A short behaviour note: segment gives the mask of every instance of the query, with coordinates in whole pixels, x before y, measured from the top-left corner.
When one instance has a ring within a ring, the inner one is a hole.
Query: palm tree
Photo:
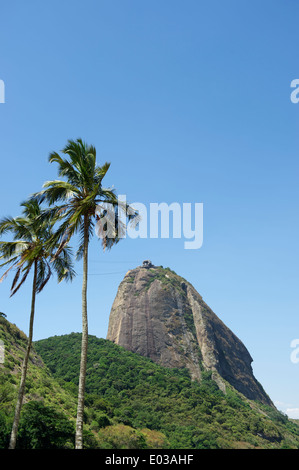
[[[14,449],[16,445],[18,427],[24,395],[29,356],[32,344],[36,294],[40,293],[48,282],[54,272],[57,274],[58,281],[67,280],[72,280],[75,274],[71,260],[70,249],[65,247],[55,259],[51,262],[54,251],[57,252],[57,244],[49,217],[42,216],[43,212],[38,202],[32,200],[22,204],[23,208],[23,216],[15,218],[7,217],[0,221],[0,236],[9,233],[12,235],[12,241],[0,241],[0,260],[4,261],[0,266],[9,266],[1,278],[0,283],[12,269],[15,273],[11,287],[11,297],[15,294],[24,283],[33,268],[33,274],[32,295],[29,328],[28,342],[21,370],[21,377],[10,440],[9,448]]]
[[[125,202],[119,201],[113,189],[103,188],[102,182],[110,166],[110,162],[97,167],[96,158],[96,150],[93,146],[85,144],[80,138],[75,141],[69,140],[62,152],[67,158],[61,157],[56,151],[50,154],[48,161],[58,163],[58,175],[66,179],[46,182],[43,186],[43,190],[33,196],[41,202],[46,200],[51,208],[51,215],[62,221],[56,233],[61,237],[61,243],[56,256],[68,244],[71,237],[77,233],[81,236],[76,256],[77,260],[83,258],[82,309],[82,338],[78,398],[75,448],[83,449],[83,422],[88,335],[87,296],[88,264],[88,249],[90,240],[95,228],[102,243],[103,249],[109,249],[123,237],[126,229],[126,220],[138,222],[137,212]]]

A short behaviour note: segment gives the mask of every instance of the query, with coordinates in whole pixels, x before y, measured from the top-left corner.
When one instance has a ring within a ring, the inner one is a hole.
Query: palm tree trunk
[[[82,295],[82,333],[81,356],[78,397],[77,416],[76,430],[75,447],[77,449],[83,449],[83,428],[84,408],[85,386],[87,356],[88,340],[88,329],[87,306],[87,289],[88,267],[88,246],[89,220],[88,215],[84,215],[84,241],[83,264],[83,272]]]
[[[19,389],[14,418],[10,440],[9,449],[15,449],[16,445],[18,428],[25,390],[26,379],[28,366],[29,356],[31,348],[33,336],[33,328],[35,308],[36,289],[37,271],[37,259],[34,263],[34,274],[32,291],[31,312],[30,317],[29,332],[28,343],[26,353],[24,358],[22,367],[20,384]]]

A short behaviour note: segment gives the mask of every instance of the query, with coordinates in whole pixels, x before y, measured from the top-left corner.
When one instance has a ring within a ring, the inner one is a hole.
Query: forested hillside
[[[116,446],[121,445],[122,432],[147,429],[155,432],[155,445],[163,447],[178,448],[248,448],[257,447],[268,448],[299,447],[299,427],[273,408],[246,400],[229,386],[226,396],[218,388],[208,373],[203,373],[203,379],[201,383],[191,380],[187,369],[170,369],[158,365],[149,359],[126,350],[109,341],[91,336],[89,340],[89,349],[86,388],[88,393],[87,402],[89,410],[85,418],[92,429],[109,445]],[[36,349],[50,369],[55,378],[61,378],[77,386],[80,355],[81,335],[74,333],[66,336],[54,337],[35,343]]]
[[[246,400],[230,388],[226,396],[219,390],[209,375],[204,373],[202,382],[191,381],[187,369],[170,369],[159,366],[149,359],[127,351],[109,341],[90,336],[89,343],[84,440],[86,448],[121,449],[166,448],[175,449],[229,448],[299,448],[299,427],[273,408]],[[30,359],[28,379],[17,444],[18,448],[74,448],[77,389],[81,342],[81,335],[77,333],[63,336],[49,338],[35,343]],[[0,338],[5,344],[5,363],[0,365],[0,448],[7,447],[12,421],[22,358],[27,338],[17,327],[0,317]]]
[[[76,412],[76,398],[60,385],[49,372],[34,349],[30,355],[29,366],[26,384],[24,404],[20,421],[17,448],[35,448],[72,447],[74,432],[73,418]],[[0,316],[0,339],[4,345],[4,363],[0,365],[0,448],[7,448],[13,420],[15,403],[19,384],[21,366],[25,352],[27,341],[26,335],[14,325],[9,322],[4,318]]]

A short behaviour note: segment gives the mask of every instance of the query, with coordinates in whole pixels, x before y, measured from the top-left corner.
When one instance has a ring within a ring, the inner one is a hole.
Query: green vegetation
[[[299,427],[274,409],[247,401],[230,387],[226,396],[219,390],[208,372],[203,373],[202,383],[191,381],[187,369],[169,369],[162,367],[148,359],[130,352],[106,340],[90,336],[86,378],[87,402],[88,410],[85,416],[85,424],[97,432],[98,445],[114,448],[136,446],[140,448],[148,446],[149,433],[156,433],[156,445],[174,449],[185,448],[221,448],[256,447],[269,448],[292,447],[299,448]],[[65,336],[54,337],[38,342],[34,345],[56,379],[63,379],[73,386],[77,386],[80,351],[80,334],[74,333]]]
[[[148,282],[145,288],[147,290],[148,290],[152,282],[157,279],[157,280],[161,281],[164,287],[171,287],[175,288],[180,295],[184,296],[185,294],[181,284],[183,280],[183,279],[179,277],[176,273],[169,268],[164,268],[161,266],[157,267],[148,269],[152,274],[152,276]]]
[[[159,448],[168,449],[241,448],[299,448],[299,426],[273,408],[249,401],[229,387],[226,396],[218,389],[209,372],[204,372],[201,383],[191,380],[187,369],[170,369],[162,367],[145,357],[129,352],[109,341],[90,336],[86,376],[86,405],[84,415],[84,448],[127,449]],[[17,448],[74,448],[78,383],[81,349],[81,334],[73,333],[68,335],[49,338],[35,343],[29,359],[25,399],[20,421]],[[5,344],[5,363],[0,366],[0,449],[8,445],[23,355],[27,342],[26,335],[4,318],[0,318],[0,338]]]
[[[53,407],[48,407],[38,401],[31,401],[25,405],[24,410],[20,424],[18,443],[16,448],[27,449],[48,449],[65,447],[63,448],[73,448],[74,432],[74,427],[64,414],[58,411]]]
[[[169,268],[163,268],[163,266],[155,266],[157,267],[147,269],[148,279],[145,285],[142,290],[135,293],[135,295],[139,295],[142,291],[148,291],[151,285],[155,280],[160,280],[164,288],[171,287],[175,288],[180,295],[185,296],[185,292],[182,286],[182,283],[186,282],[186,281]],[[126,282],[133,283],[135,278],[132,273],[125,277]]]
[[[57,414],[57,427],[53,425],[47,429],[53,433],[52,437],[44,437],[40,434],[41,441],[34,443],[33,430],[35,424],[37,430],[42,424],[44,415],[48,409],[50,415],[54,409],[58,413],[62,414],[69,424],[71,424],[76,411],[76,398],[60,385],[58,381],[53,378],[36,352],[32,347],[29,357],[25,389],[25,398],[20,420],[18,437],[22,437],[22,442],[17,442],[17,447],[24,447],[37,448],[46,444],[46,439],[51,439],[53,444],[54,435],[57,430],[57,439],[59,442],[59,447],[64,447],[60,433],[61,422],[59,425],[60,418]],[[4,448],[8,447],[9,443],[18,391],[21,375],[22,364],[25,353],[27,347],[28,339],[24,333],[4,318],[0,317],[0,340],[3,341],[5,349],[4,364],[0,364],[0,448]],[[40,414],[34,412],[34,408],[32,403],[37,402],[42,406],[45,412]],[[34,414],[36,419],[39,415],[40,423],[35,421],[34,425],[29,415]],[[25,426],[31,435],[31,439],[25,432]],[[36,433],[37,440],[40,433]],[[30,429],[28,423],[31,420]]]

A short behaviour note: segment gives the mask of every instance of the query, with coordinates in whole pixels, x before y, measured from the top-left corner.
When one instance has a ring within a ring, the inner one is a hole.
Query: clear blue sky
[[[48,152],[60,150],[68,140],[80,137],[97,147],[98,163],[112,162],[105,185],[113,185],[132,202],[202,202],[204,206],[204,244],[199,250],[185,250],[182,239],[124,240],[110,252],[103,254],[98,240],[94,237],[90,252],[89,303],[89,332],[99,337],[106,337],[110,309],[119,284],[126,271],[150,259],[156,264],[170,267],[191,282],[215,312],[245,344],[252,356],[254,374],[281,410],[299,418],[299,365],[291,362],[291,340],[299,338],[298,251],[299,104],[290,102],[291,80],[299,78],[298,53],[299,30],[298,25],[299,4],[294,0],[219,0],[215,1],[181,0],[47,1],[6,1],[1,3],[0,56],[0,77],[5,83],[5,104],[0,104],[1,216],[20,214],[19,203],[42,186],[43,181],[57,178],[56,166],[48,163]],[[59,285],[53,280],[37,299],[34,340],[81,330],[81,265],[77,265],[77,279],[70,285]],[[0,284],[0,311],[7,313],[8,319],[28,333],[31,281],[13,298],[8,298],[11,278]]]

